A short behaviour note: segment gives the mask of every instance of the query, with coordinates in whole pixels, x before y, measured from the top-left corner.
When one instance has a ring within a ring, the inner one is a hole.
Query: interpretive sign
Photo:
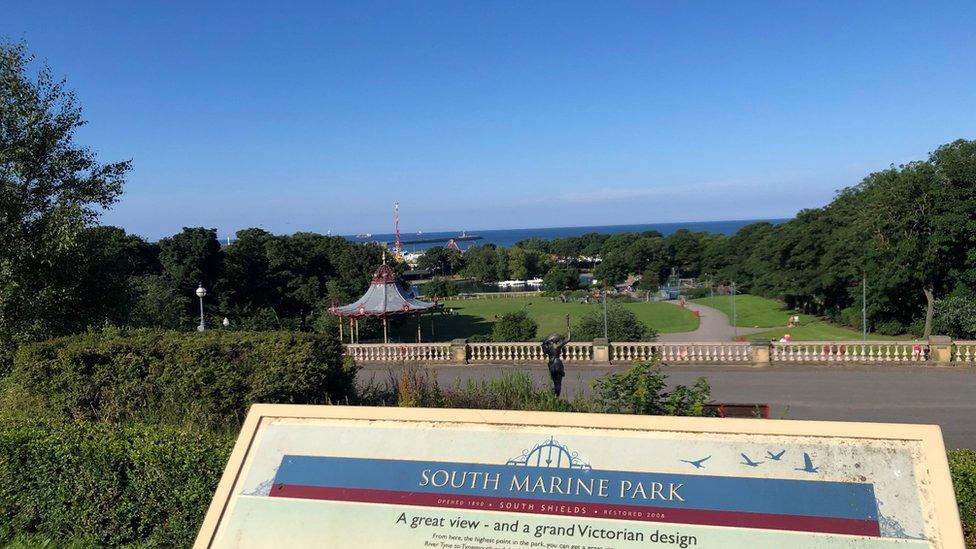
[[[197,547],[296,547],[485,549],[489,548],[608,549],[647,547],[715,547],[865,548],[964,547],[940,430],[937,426],[465,410],[271,405],[255,405],[248,416],[196,542]]]

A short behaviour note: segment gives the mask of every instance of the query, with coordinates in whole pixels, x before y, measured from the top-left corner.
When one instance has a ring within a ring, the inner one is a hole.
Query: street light
[[[605,288],[602,293],[603,303],[603,309],[604,331],[604,339],[608,339],[608,331],[607,308],[607,300],[606,302],[607,291]]]
[[[196,329],[201,332],[205,330],[203,299],[207,295],[207,290],[203,287],[201,283],[195,292],[199,299],[200,305],[200,323]]]

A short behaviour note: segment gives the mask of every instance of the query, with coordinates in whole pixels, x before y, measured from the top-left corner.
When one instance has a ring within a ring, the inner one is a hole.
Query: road
[[[745,366],[704,367],[679,366],[664,368],[671,383],[689,384],[700,376],[706,377],[712,387],[713,400],[719,402],[769,403],[772,418],[797,419],[940,424],[948,448],[976,448],[976,369],[891,366],[803,366],[754,368]],[[550,383],[544,365],[512,366],[431,366],[441,386],[452,385],[457,381],[479,380],[518,370],[528,371],[539,384]],[[563,395],[570,398],[581,389],[585,390],[595,378],[609,371],[621,371],[627,367],[568,366]],[[390,379],[389,367],[366,367],[359,379],[381,382]]]

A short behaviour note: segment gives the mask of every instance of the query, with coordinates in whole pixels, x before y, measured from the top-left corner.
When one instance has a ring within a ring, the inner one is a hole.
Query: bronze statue
[[[561,393],[561,385],[562,379],[565,375],[563,363],[560,356],[562,348],[570,341],[564,338],[559,334],[551,334],[542,343],[543,352],[548,359],[548,368],[554,387],[554,393],[558,398]]]

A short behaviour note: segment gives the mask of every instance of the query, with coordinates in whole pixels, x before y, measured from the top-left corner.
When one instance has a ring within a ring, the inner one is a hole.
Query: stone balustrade
[[[630,362],[636,360],[647,360],[659,355],[663,363],[742,364],[753,362],[751,344],[747,343],[733,342],[728,343],[720,342],[672,343],[646,342],[615,342],[610,345],[611,349],[610,357],[612,362]]]
[[[771,343],[770,359],[771,363],[796,363],[817,364],[841,362],[866,364],[871,363],[886,363],[925,362],[929,360],[930,346],[927,341],[879,341],[857,342],[818,341],[810,342]]]
[[[591,342],[572,342],[563,347],[561,355],[565,364],[626,364],[634,361],[658,358],[665,364],[729,365],[744,364],[757,366],[803,364],[889,364],[976,365],[976,341],[953,341],[943,336],[936,336],[927,341],[828,341],[783,343],[764,341],[742,342],[699,342],[677,343],[655,342],[609,342],[601,339]],[[539,342],[500,342],[470,343],[462,338],[447,343],[363,344],[345,345],[346,355],[363,364],[433,363],[438,364],[509,364],[546,363],[546,358]]]
[[[953,344],[953,348],[951,358],[951,362],[955,363],[959,363],[972,365],[976,365],[976,341],[955,341]]]
[[[468,363],[516,363],[547,362],[542,350],[541,344],[536,342],[504,342],[500,343],[489,342],[485,343],[468,343]],[[584,343],[570,343],[562,348],[561,357],[565,363],[584,362],[592,362],[592,352],[593,344],[589,342]]]
[[[432,362],[437,363],[452,362],[451,343],[405,343],[403,344],[345,344],[346,355],[352,358],[358,363]]]

